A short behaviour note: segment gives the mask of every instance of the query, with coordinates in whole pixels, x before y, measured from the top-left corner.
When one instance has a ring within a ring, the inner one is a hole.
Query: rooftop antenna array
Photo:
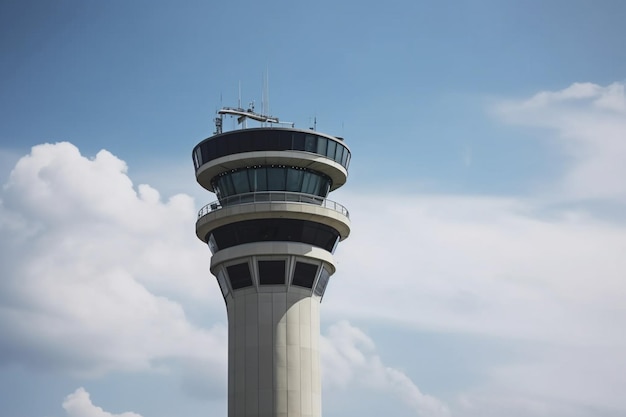
[[[242,126],[243,130],[247,128],[247,120],[250,119],[260,122],[264,128],[268,123],[271,128],[272,124],[288,125],[293,128],[295,124],[292,122],[282,122],[276,117],[269,115],[269,91],[263,91],[262,108],[262,113],[255,112],[255,108],[254,101],[250,102],[247,109],[241,108],[241,84],[239,81],[239,90],[238,107],[236,108],[224,106],[217,112],[218,116],[214,119],[216,128],[215,130],[215,134],[219,134],[223,132],[223,116],[225,115],[236,116],[238,124]],[[266,73],[265,80],[265,90],[269,90],[267,86],[269,81]]]

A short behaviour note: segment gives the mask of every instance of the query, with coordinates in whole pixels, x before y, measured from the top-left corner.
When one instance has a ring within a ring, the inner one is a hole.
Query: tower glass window
[[[253,192],[274,191],[286,191],[310,194],[321,197],[327,197],[331,186],[331,179],[322,173],[297,167],[277,166],[256,166],[225,172],[216,177],[211,181],[219,200],[235,195]]]
[[[307,288],[312,288],[318,269],[317,265],[301,262],[296,262],[292,283],[294,285]]]
[[[243,263],[232,265],[226,267],[232,288],[235,290],[242,288],[249,287],[253,285],[249,266],[247,262]]]
[[[349,162],[349,157],[344,159],[343,154],[350,152],[341,142],[311,132],[299,131],[289,131],[278,129],[238,131],[215,136],[200,143],[194,150],[201,149],[201,158],[197,158],[199,163],[196,170],[203,164],[221,157],[239,153],[261,151],[300,151],[316,153],[339,162],[347,169]]]
[[[224,298],[229,294],[228,283],[227,285],[226,279],[224,273],[222,269],[220,269],[217,275],[217,279]]]
[[[330,272],[323,266],[317,283],[315,288],[314,293],[319,296],[322,297],[324,293],[330,277]]]
[[[209,247],[213,253],[223,249],[247,243],[271,241],[301,242],[322,248],[332,253],[335,248],[340,236],[338,231],[329,226],[311,221],[294,219],[278,219],[258,219],[241,221],[221,226],[209,232],[206,240],[211,243]]]
[[[281,285],[285,284],[285,260],[261,260],[258,261],[259,279],[259,285]]]

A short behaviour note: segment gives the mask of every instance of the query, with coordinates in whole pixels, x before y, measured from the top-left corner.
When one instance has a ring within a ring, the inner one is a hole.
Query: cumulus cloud
[[[619,83],[604,87],[589,83],[573,85],[561,91],[540,93],[525,100],[502,102],[497,107],[498,115],[506,121],[530,127],[548,128],[543,136],[570,158],[558,178],[545,178],[550,186],[529,197],[507,197],[460,195],[347,195],[342,202],[351,208],[353,235],[338,248],[339,268],[324,299],[324,311],[332,317],[383,320],[425,332],[440,332],[504,341],[514,352],[506,363],[493,363],[482,369],[481,382],[460,392],[455,402],[447,401],[452,413],[468,416],[539,416],[620,415],[626,412],[626,402],[619,393],[626,390],[626,360],[621,352],[626,348],[624,300],[626,296],[626,225],[620,216],[605,217],[595,206],[579,203],[590,200],[622,207],[626,199],[626,112],[623,84]]]
[[[94,405],[91,400],[90,395],[85,389],[81,387],[71,394],[66,397],[62,405],[66,413],[66,417],[142,417],[141,415],[133,412],[124,412],[120,414],[114,414],[105,411],[100,407]]]
[[[435,331],[456,331],[545,342],[560,341],[582,342],[600,338],[608,342],[624,340],[616,317],[623,317],[622,301],[626,293],[626,284],[622,278],[626,265],[623,249],[626,245],[626,227],[599,219],[575,209],[545,215],[539,202],[506,198],[483,198],[455,196],[415,196],[377,195],[375,207],[367,196],[347,196],[346,203],[352,210],[353,236],[338,249],[339,270],[324,301],[324,310],[336,317],[382,318]],[[588,305],[598,305],[604,308],[588,310]],[[360,300],[375,300],[375,307]]]
[[[623,83],[615,83],[605,87],[590,83],[576,83],[560,91],[546,91],[538,93],[527,99],[500,101],[494,108],[495,114],[506,122],[527,126],[545,128],[556,133],[545,136],[551,141],[557,144],[558,148],[564,152],[571,164],[560,179],[548,190],[559,198],[572,199],[617,199],[622,203],[626,202],[626,166],[623,162],[626,158],[626,98]]]
[[[626,335],[622,330],[626,320],[626,283],[623,278],[626,270],[626,225],[601,219],[578,209],[563,209],[546,215],[541,200],[422,195],[418,196],[377,195],[375,207],[367,196],[349,196],[344,201],[351,210],[353,234],[338,250],[339,268],[328,287],[323,306],[326,317],[374,321],[417,331],[473,336],[506,344],[512,352],[505,363],[493,362],[481,369],[480,384],[463,389],[457,396],[464,400],[446,401],[452,413],[467,416],[574,416],[586,414],[582,410],[594,410],[600,413],[626,412],[626,401],[617,393],[626,390],[626,359],[622,353],[626,346]],[[354,361],[363,360],[361,352],[354,351]],[[341,376],[341,363],[331,367]],[[358,339],[366,349],[369,341]]]
[[[321,346],[323,374],[325,384],[331,388],[338,387],[345,388],[349,385],[373,390],[377,392],[387,392],[395,396],[422,417],[450,416],[447,406],[439,400],[422,392],[405,373],[385,365],[377,354],[374,342],[364,333],[344,320],[331,326],[325,336],[321,338]]]
[[[226,329],[220,323],[206,330],[190,321],[181,305],[181,301],[189,300],[223,309],[223,300],[210,288],[212,284],[207,270],[208,256],[205,249],[193,236],[195,209],[191,197],[176,194],[164,202],[156,190],[147,185],[134,186],[128,176],[126,164],[108,152],[102,150],[92,159],[82,156],[76,147],[68,143],[37,145],[29,154],[18,161],[3,189],[0,205],[0,263],[4,271],[0,285],[0,362],[18,362],[30,367],[94,376],[117,370],[134,371],[155,369],[168,360],[198,361],[211,366],[213,378],[225,379]]]

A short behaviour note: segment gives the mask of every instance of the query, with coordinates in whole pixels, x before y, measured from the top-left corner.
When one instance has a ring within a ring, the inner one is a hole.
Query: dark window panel
[[[229,266],[226,267],[233,290],[252,286],[252,281],[249,267],[248,262]]]
[[[341,144],[333,140],[318,136],[312,133],[276,130],[264,131],[240,131],[220,136],[207,140],[198,145],[198,162],[196,170],[203,164],[215,159],[227,155],[245,152],[264,151],[298,150],[320,154],[332,159],[347,168],[350,161],[349,151]]]
[[[303,178],[305,171],[296,169],[287,169],[287,174],[286,191],[297,192],[302,192],[302,186]]]
[[[232,177],[230,175],[222,176],[222,180],[223,188],[226,192],[227,197],[228,196],[236,194],[236,192],[232,181]]]
[[[334,159],[337,163],[341,163],[343,151],[344,149],[343,145],[337,144],[336,151],[334,158]]]
[[[324,267],[323,266],[317,283],[315,287],[314,293],[319,296],[321,297],[323,296],[330,277],[330,274],[328,270]]]
[[[318,138],[317,147],[317,153],[321,155],[326,155],[326,152],[328,140],[327,138],[320,137]]]
[[[296,266],[294,272],[292,283],[294,285],[307,288],[312,288],[318,269],[317,265],[310,264],[301,262],[296,262]]]
[[[285,260],[272,260],[270,261],[258,261],[259,277],[259,285],[279,285],[285,283]]]
[[[292,149],[302,151],[306,150],[305,149],[305,137],[301,135],[295,135],[293,138],[293,145]]]
[[[251,191],[250,184],[249,186],[248,178],[247,174],[245,170],[240,170],[232,173],[231,175],[235,192],[236,194],[247,193]]]
[[[212,254],[216,253],[219,249],[215,240],[215,238],[213,234],[211,233],[207,242],[210,250]]]
[[[249,186],[250,186],[250,190],[254,192],[258,190],[256,175],[257,170],[255,169],[248,169],[244,171],[247,173]]]
[[[306,135],[305,138],[305,142],[304,149],[305,151],[314,153],[316,152],[317,144],[317,136],[311,135]]]
[[[235,246],[241,243],[237,239],[236,230],[229,228],[221,227],[216,229],[212,232],[214,239],[218,248],[222,249]]]
[[[342,165],[343,166],[347,168],[347,164],[349,155],[349,152],[347,148],[344,150],[341,163]]]
[[[326,155],[329,158],[334,159],[335,154],[336,150],[337,143],[335,141],[331,140],[329,140],[328,143]]]
[[[218,273],[217,278],[218,284],[222,292],[224,299],[228,295],[229,291],[228,285],[223,271],[221,268]]]
[[[335,248],[339,233],[334,229],[328,226],[307,220],[285,219],[257,219],[243,221],[222,226],[211,231],[207,236],[209,239],[212,233],[216,248],[223,249],[246,243],[270,241],[286,241],[301,242],[322,248],[330,252]]]
[[[292,138],[292,132],[288,131],[279,131],[279,135],[280,143],[278,151],[279,150],[288,150],[293,149]]]
[[[301,189],[303,193],[312,194],[313,194],[310,190],[312,178],[314,177],[314,174],[310,172],[305,172],[303,176],[303,180],[302,187]]]
[[[242,136],[238,136],[237,140],[239,143],[239,152],[246,152],[253,149],[253,136],[249,133],[251,132],[242,132]]]
[[[226,155],[226,141],[222,140],[222,138],[217,138],[215,144],[215,158],[218,158],[223,156]]]
[[[251,151],[271,150],[275,150],[275,144],[278,142],[267,138],[261,135],[254,135],[252,138],[252,146]]]
[[[286,174],[285,169],[278,167],[267,167],[268,175],[268,185],[270,190],[283,191],[285,190],[285,180]]]

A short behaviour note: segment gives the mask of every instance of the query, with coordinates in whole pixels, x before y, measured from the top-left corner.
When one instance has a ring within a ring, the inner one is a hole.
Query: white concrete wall
[[[321,417],[321,387],[319,349],[320,326],[319,321],[319,298],[292,288],[287,292],[283,289],[279,292],[240,292],[227,303],[229,327],[229,394],[228,417]]]

